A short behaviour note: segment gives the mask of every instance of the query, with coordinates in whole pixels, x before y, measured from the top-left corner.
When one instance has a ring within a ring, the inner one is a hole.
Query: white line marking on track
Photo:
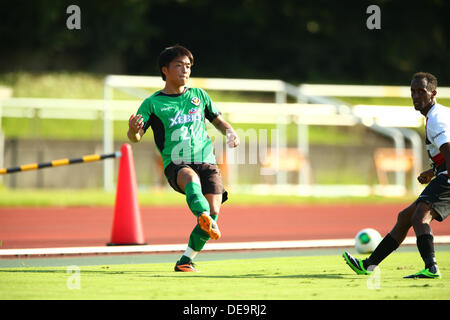
[[[50,248],[12,249],[0,249],[0,256],[24,256],[47,255],[93,254],[124,253],[144,253],[167,252],[177,252],[186,250],[186,244],[168,244],[166,245],[135,245],[113,246],[74,247]],[[354,239],[326,239],[322,240],[309,240],[287,241],[269,241],[239,242],[207,243],[202,251],[215,251],[265,249],[286,249],[305,248],[350,247],[354,246]],[[446,244],[450,243],[450,236],[434,236],[434,244]],[[416,244],[416,237],[407,237],[402,244],[407,245],[412,244]]]

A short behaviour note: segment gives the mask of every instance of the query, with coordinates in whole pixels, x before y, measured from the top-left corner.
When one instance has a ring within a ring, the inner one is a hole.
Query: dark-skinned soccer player
[[[413,75],[410,86],[412,98],[415,110],[419,111],[426,119],[425,138],[426,147],[432,168],[421,173],[417,178],[420,183],[427,185],[420,195],[413,203],[398,214],[397,222],[367,259],[357,259],[345,251],[343,257],[352,270],[358,274],[368,274],[387,257],[400,246],[412,226],[416,236],[416,243],[424,264],[424,269],[416,273],[404,277],[407,278],[430,278],[437,279],[441,278],[435,255],[434,244],[434,239],[430,223],[434,220],[441,222],[450,214],[450,182],[449,178],[450,168],[450,109],[436,102],[437,88],[437,78],[430,73],[420,72]]]

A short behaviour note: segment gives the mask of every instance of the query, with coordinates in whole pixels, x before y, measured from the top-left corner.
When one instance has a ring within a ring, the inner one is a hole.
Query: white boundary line
[[[169,244],[167,245],[136,245],[114,246],[78,247],[52,248],[13,249],[0,249],[0,257],[9,256],[30,256],[49,255],[94,254],[123,253],[144,253],[167,252],[173,252],[184,251],[186,248],[186,244]],[[324,240],[309,240],[287,241],[267,241],[245,242],[219,243],[207,243],[202,251],[250,250],[265,249],[323,248],[332,247],[354,247],[354,239],[326,239]],[[434,244],[450,244],[450,236],[434,236]],[[416,237],[407,237],[402,244],[416,244]]]

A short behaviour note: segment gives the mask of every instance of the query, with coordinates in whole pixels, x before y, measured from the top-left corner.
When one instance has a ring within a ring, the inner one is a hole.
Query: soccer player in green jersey
[[[210,238],[217,240],[221,235],[217,222],[221,204],[227,200],[227,193],[224,189],[220,172],[216,163],[211,140],[207,134],[205,119],[211,122],[220,132],[226,136],[227,145],[232,148],[239,146],[239,139],[231,125],[223,119],[220,112],[205,91],[199,88],[191,88],[187,86],[194,60],[192,53],[187,49],[179,45],[175,45],[165,49],[160,53],[158,64],[162,78],[165,82],[165,87],[144,100],[136,113],[129,118],[129,127],[127,135],[130,141],[139,142],[149,127],[152,129],[156,146],[162,157],[165,175],[170,185],[175,191],[185,194],[187,203],[191,211],[197,218],[197,223],[190,235],[187,249],[175,266],[175,271],[190,272],[198,272],[193,263],[194,258]]]

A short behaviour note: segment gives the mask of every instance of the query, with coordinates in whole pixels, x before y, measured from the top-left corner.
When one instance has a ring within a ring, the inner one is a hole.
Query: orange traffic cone
[[[111,237],[111,242],[107,245],[141,245],[145,244],[140,211],[137,196],[137,185],[132,152],[130,144],[123,144],[121,148],[121,156],[119,164],[119,168],[113,223]]]

